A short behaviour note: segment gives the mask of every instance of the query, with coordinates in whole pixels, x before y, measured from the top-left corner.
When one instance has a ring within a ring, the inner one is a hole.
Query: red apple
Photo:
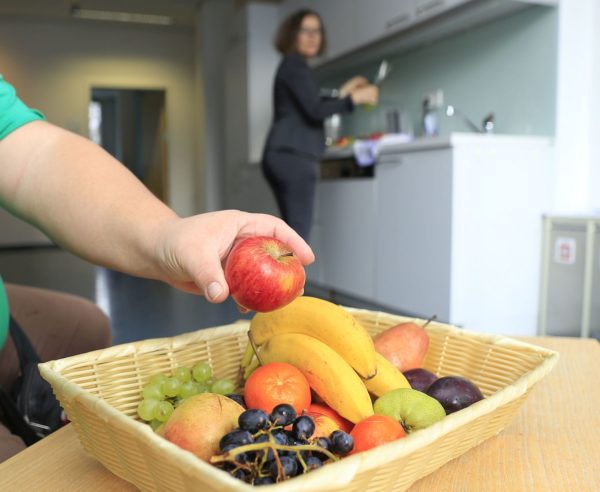
[[[337,428],[347,433],[351,431],[354,425],[353,423],[342,417],[334,410],[328,406],[324,404],[315,403],[311,403],[308,409],[308,414],[312,416],[316,423],[315,416],[319,415],[321,416],[325,416],[334,421],[337,426]]]
[[[313,420],[315,424],[315,430],[312,436],[313,438],[322,437],[328,437],[335,431],[340,429],[340,428],[336,421],[330,417],[326,415],[309,412],[306,412],[306,415],[310,416]]]
[[[236,244],[228,256],[225,266],[225,277],[228,284],[232,298],[242,307],[259,312],[268,312],[282,307],[288,304],[302,293],[305,281],[305,272],[302,264],[291,248],[281,241],[273,237],[253,236],[245,239]]]

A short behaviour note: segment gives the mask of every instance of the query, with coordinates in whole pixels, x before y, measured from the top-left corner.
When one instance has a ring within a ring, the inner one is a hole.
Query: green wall
[[[392,65],[392,72],[382,85],[380,106],[371,110],[357,108],[354,114],[344,117],[344,132],[353,136],[385,129],[385,110],[391,106],[408,112],[416,136],[421,134],[421,103],[425,94],[438,88],[444,90],[444,104],[451,104],[465,113],[478,125],[486,114],[494,112],[496,120],[496,133],[543,135],[554,135],[557,56],[557,33],[558,11],[554,8],[537,6],[438,41],[432,44],[388,58]],[[440,133],[446,134],[452,131],[469,131],[461,120],[440,114]],[[357,72],[372,78],[378,63],[373,63],[351,73],[340,73],[323,83],[328,86],[334,85]]]

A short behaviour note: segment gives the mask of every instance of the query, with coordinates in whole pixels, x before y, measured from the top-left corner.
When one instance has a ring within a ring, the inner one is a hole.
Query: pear
[[[374,410],[375,414],[386,415],[400,422],[407,432],[411,432],[426,428],[442,419],[446,416],[446,412],[440,403],[435,399],[418,390],[407,388],[400,388],[389,392],[376,400],[374,404]]]
[[[389,328],[377,335],[374,339],[375,350],[395,365],[397,369],[403,372],[412,369],[422,367],[429,345],[429,337],[427,332],[424,328],[413,322],[406,322]]]

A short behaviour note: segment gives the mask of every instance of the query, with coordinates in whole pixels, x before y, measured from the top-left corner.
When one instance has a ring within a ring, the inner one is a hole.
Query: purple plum
[[[439,401],[444,408],[447,415],[463,409],[484,398],[480,390],[472,382],[465,378],[458,376],[446,376],[438,379],[430,385],[425,393]]]
[[[423,392],[426,392],[427,388],[435,381],[437,380],[437,376],[431,372],[425,369],[421,368],[415,368],[403,372],[404,375],[413,389]]]

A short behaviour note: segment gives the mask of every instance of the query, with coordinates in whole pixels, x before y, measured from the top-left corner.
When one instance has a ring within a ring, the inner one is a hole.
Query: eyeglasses
[[[323,28],[300,28],[299,31],[300,34],[311,35],[318,36],[322,35],[323,30],[321,29]]]

